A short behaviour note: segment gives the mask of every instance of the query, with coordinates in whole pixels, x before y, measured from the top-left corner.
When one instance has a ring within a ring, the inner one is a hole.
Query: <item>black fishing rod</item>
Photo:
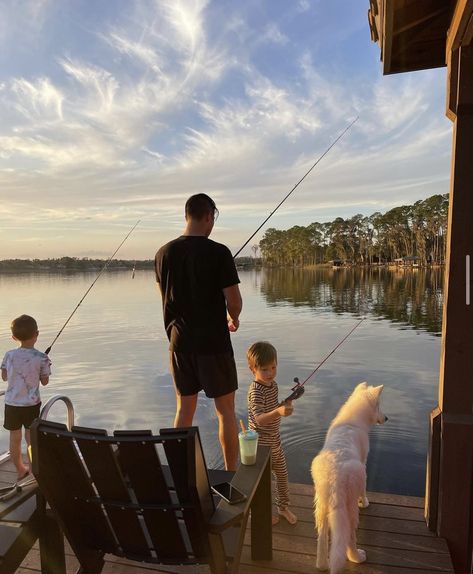
[[[276,207],[266,218],[251,236],[247,240],[237,252],[233,256],[234,260],[251,240],[279,208],[289,197],[304,180],[311,172],[317,165],[328,153],[353,125],[359,118],[358,115],[345,129],[330,145],[324,152],[315,162],[299,181],[298,181],[284,198],[280,202]]]
[[[310,379],[320,368],[328,359],[344,342],[359,326],[365,319],[363,318],[351,329],[345,337],[338,342],[338,343],[330,352],[317,366],[301,384],[297,377],[294,378],[295,386],[291,388],[292,392],[281,404],[287,401],[291,401],[300,398],[303,394],[305,390],[304,386]]]
[[[108,266],[116,254],[134,230],[137,227],[141,220],[138,220],[114,252],[109,258],[104,265],[92,283],[86,291],[58,333],[49,347],[45,351],[46,354],[48,354],[59,337],[62,333],[69,322],[75,313],[95,284],[103,272]]]

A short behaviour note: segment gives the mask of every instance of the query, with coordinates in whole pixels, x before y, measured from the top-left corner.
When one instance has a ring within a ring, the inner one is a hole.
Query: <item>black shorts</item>
[[[202,355],[194,353],[183,353],[170,351],[170,366],[175,385],[179,393],[183,396],[189,396],[197,394],[202,389],[208,398],[217,398],[236,391],[238,387],[237,374],[233,352],[210,355]]]
[[[38,404],[31,406],[16,406],[5,404],[4,428],[11,431],[21,429],[23,425],[28,430],[34,419],[39,418],[41,403]]]

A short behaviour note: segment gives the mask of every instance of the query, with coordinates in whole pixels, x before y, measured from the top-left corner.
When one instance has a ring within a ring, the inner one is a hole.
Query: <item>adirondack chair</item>
[[[232,505],[221,501],[216,504],[211,489],[198,429],[194,427],[183,429],[162,429],[156,437],[149,431],[117,431],[111,436],[104,430],[76,427],[69,431],[65,425],[37,418],[31,428],[33,473],[41,490],[57,519],[81,566],[80,572],[95,574],[102,570],[106,553],[144,562],[167,564],[209,564],[212,574],[234,574],[238,570],[248,516],[252,509],[252,558],[271,560],[271,505],[270,456],[268,447],[259,448],[256,466],[240,466],[231,482],[247,495],[247,501]]]

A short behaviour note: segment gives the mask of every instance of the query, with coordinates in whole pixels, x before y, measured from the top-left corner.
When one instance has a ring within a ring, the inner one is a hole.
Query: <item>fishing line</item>
[[[291,389],[293,391],[290,396],[285,399],[283,403],[290,400],[294,400],[298,398],[303,394],[305,390],[304,386],[328,359],[344,342],[359,326],[366,318],[363,318],[351,329],[345,337],[338,342],[338,343],[330,352],[317,366],[301,384],[296,376],[293,381],[297,384]]]
[[[49,347],[45,351],[46,354],[48,354],[59,337],[62,333],[69,322],[75,313],[95,284],[103,272],[108,266],[116,254],[134,230],[137,227],[141,220],[138,220],[114,252],[109,258],[104,265],[92,283],[86,291],[58,333]]]
[[[345,129],[330,145],[324,152],[315,162],[299,181],[298,181],[284,198],[280,202],[276,207],[266,218],[251,236],[247,240],[237,252],[233,256],[234,260],[244,248],[272,216],[279,208],[289,197],[304,180],[332,148],[345,134],[353,125],[359,118],[358,115]]]

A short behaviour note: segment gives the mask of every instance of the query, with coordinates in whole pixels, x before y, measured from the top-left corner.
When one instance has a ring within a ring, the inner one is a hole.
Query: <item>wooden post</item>
[[[255,493],[251,507],[251,554],[252,560],[272,560],[272,536],[271,513],[271,459],[269,458],[257,489]]]
[[[473,252],[473,45],[459,47],[458,52],[449,55],[449,79],[451,83],[447,97],[448,107],[447,116],[454,121],[451,185],[450,189],[442,341],[439,387],[439,412],[432,412],[432,421],[427,486],[430,497],[438,500],[426,500],[430,527],[447,540],[456,573],[471,573],[473,541],[473,300],[468,300],[472,284],[469,267]],[[438,489],[432,488],[438,476]],[[431,515],[434,509],[438,509],[436,516]]]

